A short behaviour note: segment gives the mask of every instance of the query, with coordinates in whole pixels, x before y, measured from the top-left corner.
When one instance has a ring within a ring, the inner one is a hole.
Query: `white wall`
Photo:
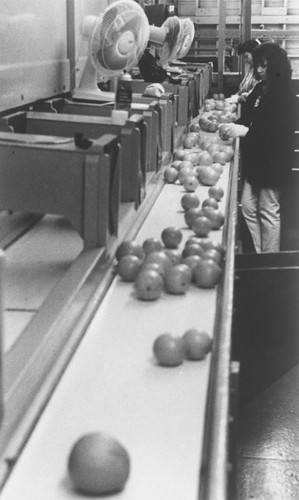
[[[12,108],[69,91],[76,83],[80,77],[87,53],[87,42],[83,43],[80,31],[83,15],[100,13],[108,4],[108,0],[1,0],[0,31],[0,112]]]

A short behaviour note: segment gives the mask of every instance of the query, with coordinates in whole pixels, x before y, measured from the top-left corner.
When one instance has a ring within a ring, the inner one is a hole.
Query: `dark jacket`
[[[237,122],[250,128],[245,137],[241,139],[242,171],[242,175],[249,183],[258,187],[281,187],[287,184],[292,165],[294,150],[294,133],[296,126],[296,97],[291,91],[287,92],[279,90],[275,90],[263,96],[262,84],[258,83],[249,95],[242,111],[242,116]]]

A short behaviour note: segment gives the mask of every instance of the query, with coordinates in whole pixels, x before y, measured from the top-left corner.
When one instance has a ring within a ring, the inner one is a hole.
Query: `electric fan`
[[[184,57],[189,51],[193,42],[195,31],[193,22],[188,18],[182,20],[183,30],[183,38],[181,46],[176,56],[177,59],[180,59]]]
[[[103,13],[98,16],[88,16],[84,17],[82,32],[83,37],[88,40],[89,44],[87,61],[78,87],[74,89],[72,95],[74,99],[100,101],[113,101],[115,97],[115,93],[101,91],[97,85],[99,81],[107,81],[114,77],[119,75],[124,71],[128,71],[136,65],[147,45],[149,38],[149,26],[147,18],[141,6],[133,0],[121,0],[112,4],[105,9]]]
[[[161,27],[150,26],[149,40],[157,45],[157,55],[159,56],[162,67],[166,65],[177,57],[177,54],[181,47],[183,40],[183,27],[181,20],[176,16],[171,16],[173,17],[168,17]]]

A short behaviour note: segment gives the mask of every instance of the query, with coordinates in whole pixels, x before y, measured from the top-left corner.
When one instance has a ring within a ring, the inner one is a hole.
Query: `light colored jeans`
[[[281,226],[280,215],[280,194],[281,190],[278,188],[257,188],[251,185],[245,180],[243,188],[241,202],[243,215],[252,237],[255,248],[257,253],[276,252],[280,252],[280,230]]]

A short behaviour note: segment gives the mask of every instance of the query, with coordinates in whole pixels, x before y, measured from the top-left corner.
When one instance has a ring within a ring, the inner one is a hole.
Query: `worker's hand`
[[[242,93],[239,97],[239,102],[242,103],[246,102],[248,94],[249,93]]]
[[[231,95],[228,99],[227,97],[227,102],[235,104],[238,104],[239,100],[239,97],[241,97],[237,94],[233,95]]]
[[[146,96],[156,97],[160,98],[165,92],[165,90],[163,86],[159,83],[152,83],[145,88],[144,93],[143,95]]]
[[[228,123],[230,124],[225,124],[221,127],[220,127],[219,131],[221,139],[226,140],[231,139],[229,138],[243,137],[246,135],[249,129],[246,126],[238,124],[232,123]]]

